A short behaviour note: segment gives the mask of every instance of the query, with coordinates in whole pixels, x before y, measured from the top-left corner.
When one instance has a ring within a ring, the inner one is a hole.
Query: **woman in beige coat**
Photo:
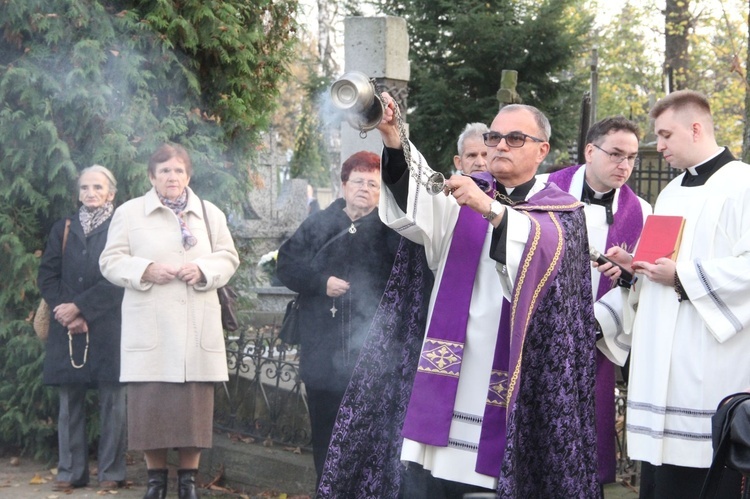
[[[219,301],[215,290],[228,282],[240,262],[223,213],[211,203],[201,201],[188,186],[192,171],[191,159],[184,147],[174,144],[162,144],[151,157],[148,166],[152,189],[143,196],[129,201],[117,209],[111,222],[106,246],[100,257],[101,273],[111,282],[125,288],[122,310],[121,381],[128,383],[128,448],[144,450],[150,483],[144,499],[165,498],[167,485],[167,449],[176,447],[179,451],[178,487],[180,499],[196,499],[195,481],[201,450],[212,445],[213,383],[228,380],[227,364]],[[204,219],[203,202],[208,220]]]

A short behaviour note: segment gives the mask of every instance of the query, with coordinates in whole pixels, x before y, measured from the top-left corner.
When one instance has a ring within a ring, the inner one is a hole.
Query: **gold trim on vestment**
[[[516,310],[520,296],[520,292],[525,280],[527,272],[535,255],[541,235],[541,230],[539,222],[526,213],[524,213],[531,221],[534,232],[530,249],[523,263],[521,272],[518,277],[513,300],[511,318],[511,342],[516,318]],[[550,211],[548,213],[557,230],[558,236],[557,246],[553,258],[544,275],[535,288],[526,317],[523,329],[524,333],[524,337],[530,321],[532,312],[535,308],[535,304],[539,297],[539,295],[561,256],[564,240],[561,227],[557,216],[554,212]],[[506,403],[509,403],[520,373],[521,363],[523,356],[523,348],[521,348],[517,362],[513,369],[513,373],[510,379],[508,389]]]
[[[421,359],[417,371],[426,373],[454,377],[459,377],[464,345],[461,343],[442,340],[431,338],[426,338],[420,357]],[[434,344],[434,347],[429,347],[428,344]]]
[[[521,204],[512,208],[516,210],[529,211],[546,211],[550,212],[571,210],[585,205],[580,201],[576,201],[572,203],[567,205],[537,205]]]
[[[499,379],[499,381],[491,382],[489,386],[489,391],[495,394],[497,398],[496,400],[489,398],[486,400],[486,404],[501,407],[507,407],[507,395],[508,371],[492,370],[491,379]]]

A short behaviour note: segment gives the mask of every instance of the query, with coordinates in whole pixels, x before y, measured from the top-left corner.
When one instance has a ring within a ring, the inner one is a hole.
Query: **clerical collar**
[[[606,192],[600,192],[595,190],[584,180],[583,186],[583,190],[581,200],[587,203],[592,204],[604,204],[608,202],[611,204],[611,202],[614,196],[615,190],[616,189],[612,189]]]
[[[606,221],[609,226],[613,223],[613,208],[612,208],[615,191],[615,188],[605,193],[602,193],[594,190],[584,179],[581,199],[584,203],[592,205],[599,205],[605,207]]]
[[[688,168],[682,180],[681,185],[687,187],[703,186],[711,176],[723,166],[730,162],[735,161],[734,157],[728,148],[724,148],[716,154],[702,163],[693,167]]]
[[[498,182],[496,184],[497,190],[496,188],[495,198],[503,204],[512,205],[520,202],[525,201],[530,191],[536,182],[536,178],[532,177],[529,181],[514,187],[506,187]]]

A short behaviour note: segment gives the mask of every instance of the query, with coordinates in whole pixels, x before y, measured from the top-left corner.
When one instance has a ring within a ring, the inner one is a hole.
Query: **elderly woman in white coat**
[[[127,202],[116,210],[110,227],[106,246],[100,257],[101,273],[113,283],[125,288],[122,311],[121,382],[128,382],[128,448],[144,451],[148,473],[148,487],[144,499],[165,498],[167,488],[167,454],[169,447],[179,450],[178,490],[180,499],[198,498],[195,481],[201,450],[212,446],[214,382],[227,381],[228,375],[220,307],[216,290],[228,282],[238,266],[239,259],[223,213],[214,205],[199,198],[188,186],[192,172],[192,163],[186,150],[177,144],[162,144],[151,157],[148,166],[149,177],[153,188],[143,196]]]

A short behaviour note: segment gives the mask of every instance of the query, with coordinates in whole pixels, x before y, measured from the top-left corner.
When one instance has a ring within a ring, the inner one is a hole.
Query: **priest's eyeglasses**
[[[520,148],[524,146],[527,138],[535,142],[545,142],[545,140],[520,132],[514,131],[507,134],[503,134],[493,131],[482,133],[484,144],[488,147],[497,147],[503,139],[505,139],[507,146],[513,148]]]
[[[609,156],[610,160],[615,164],[619,165],[625,160],[627,160],[630,166],[638,167],[640,163],[640,159],[637,154],[626,156],[622,154],[614,152],[610,152],[606,150],[595,144],[591,144],[595,147]]]

